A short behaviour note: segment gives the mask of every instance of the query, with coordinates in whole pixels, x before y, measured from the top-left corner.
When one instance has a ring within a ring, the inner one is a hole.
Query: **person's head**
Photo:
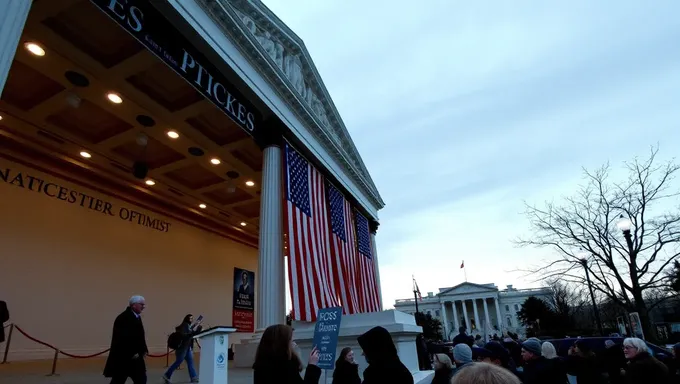
[[[245,286],[248,282],[248,273],[244,271],[241,276],[242,282]]]
[[[475,340],[481,340],[482,336],[481,338],[481,335],[476,335]]]
[[[510,359],[510,355],[507,349],[500,343],[496,341],[492,341],[485,344],[484,350],[489,351],[488,358],[483,358],[482,361],[487,362],[506,367]]]
[[[592,349],[587,343],[582,340],[579,340],[575,342],[574,347],[576,353],[582,356],[588,356],[593,355]]]
[[[460,328],[459,326],[459,334],[465,334],[466,332],[466,328],[465,326],[461,326]]]
[[[344,362],[352,364],[355,364],[354,354],[353,350],[349,347],[346,347],[342,349],[336,362],[336,367]]]
[[[454,362],[458,365],[466,364],[472,362],[472,351],[470,347],[466,344],[461,343],[456,345],[453,349]]]
[[[378,326],[371,329],[357,338],[358,342],[362,349],[362,353],[369,364],[381,364],[382,362],[391,361],[398,358],[397,350],[390,334],[385,328]]]
[[[623,343],[623,348],[624,354],[627,359],[632,359],[640,353],[648,353],[648,348],[644,340],[637,338],[626,338]]]
[[[540,357],[542,353],[542,348],[540,342],[534,339],[529,339],[522,343],[521,356],[524,361],[530,361],[536,359]]]
[[[446,369],[453,369],[453,365],[448,355],[440,353],[434,355],[434,364],[435,370]]]
[[[183,319],[182,323],[185,324],[189,324],[193,323],[193,315],[191,314],[187,314]]]
[[[292,339],[293,331],[290,326],[282,324],[278,324],[270,326],[264,331],[256,352],[254,367],[258,366],[267,369],[291,361],[296,364],[298,369],[302,371],[302,364],[294,349],[294,343]]]
[[[549,342],[544,342],[541,346],[541,355],[548,359],[552,359],[557,357],[557,353],[555,348],[553,344]]]
[[[129,306],[133,312],[137,314],[141,314],[145,308],[145,300],[143,296],[137,295],[133,295],[129,300]]]
[[[521,383],[517,376],[505,368],[488,363],[480,362],[481,363],[470,364],[458,371],[451,381],[451,384],[521,384]]]

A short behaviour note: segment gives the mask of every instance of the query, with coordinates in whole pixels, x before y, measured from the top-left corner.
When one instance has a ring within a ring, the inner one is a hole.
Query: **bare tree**
[[[559,256],[545,265],[528,271],[540,280],[559,279],[564,282],[585,285],[584,265],[588,270],[597,295],[616,304],[625,310],[638,312],[647,334],[652,335],[649,312],[653,305],[645,302],[645,292],[661,289],[668,286],[667,268],[680,256],[678,244],[680,240],[680,217],[677,206],[679,193],[671,184],[680,167],[672,161],[659,165],[654,163],[659,148],[652,148],[649,158],[645,161],[635,160],[624,164],[629,176],[622,182],[610,181],[610,168],[608,164],[593,172],[584,169],[585,182],[574,196],[565,198],[559,205],[549,201],[543,208],[527,204],[527,215],[534,233],[531,237],[517,240],[517,244],[524,246],[548,247],[556,250]],[[621,218],[630,220],[632,226],[627,240],[616,225]]]

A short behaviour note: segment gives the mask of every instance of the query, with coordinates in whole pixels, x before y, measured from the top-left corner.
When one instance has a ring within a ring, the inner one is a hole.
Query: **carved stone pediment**
[[[310,123],[318,128],[318,138],[331,153],[336,155],[340,163],[345,165],[349,174],[378,208],[382,208],[384,204],[341,118],[330,97],[312,60],[301,39],[280,20],[259,0],[198,0],[210,12],[228,35],[234,38],[249,56],[271,80],[285,98],[293,107],[304,112]]]

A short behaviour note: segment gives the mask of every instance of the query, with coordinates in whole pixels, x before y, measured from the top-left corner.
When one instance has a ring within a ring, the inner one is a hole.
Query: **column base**
[[[263,333],[265,329],[256,329],[254,333],[248,338],[241,339],[239,343],[233,346],[234,355],[233,366],[239,368],[251,368],[254,362],[256,351]]]

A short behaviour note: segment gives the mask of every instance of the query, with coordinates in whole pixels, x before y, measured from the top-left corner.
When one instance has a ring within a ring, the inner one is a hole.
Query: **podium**
[[[199,373],[201,383],[206,384],[223,384],[227,383],[228,377],[227,371],[228,357],[228,334],[236,331],[236,328],[224,326],[216,326],[196,334],[194,338],[200,340],[201,346]]]

